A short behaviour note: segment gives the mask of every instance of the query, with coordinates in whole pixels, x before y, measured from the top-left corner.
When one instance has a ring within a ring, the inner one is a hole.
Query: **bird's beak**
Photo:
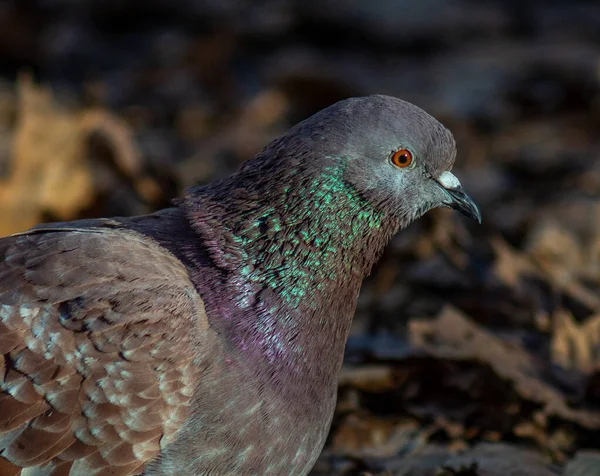
[[[482,219],[480,211],[478,207],[471,197],[467,195],[462,187],[458,178],[449,171],[446,171],[441,174],[437,180],[437,182],[444,191],[447,196],[447,200],[443,201],[443,205],[456,210],[464,215],[481,223]]]

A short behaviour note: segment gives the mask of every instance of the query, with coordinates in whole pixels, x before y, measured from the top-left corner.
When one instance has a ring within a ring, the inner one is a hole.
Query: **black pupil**
[[[403,164],[408,162],[408,158],[407,154],[401,154],[399,158],[399,162]]]

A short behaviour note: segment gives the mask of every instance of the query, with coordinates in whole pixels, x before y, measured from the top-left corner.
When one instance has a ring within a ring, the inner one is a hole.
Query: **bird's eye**
[[[401,168],[405,168],[411,165],[413,161],[413,156],[411,151],[407,149],[403,148],[398,150],[393,153],[390,160],[394,166]]]

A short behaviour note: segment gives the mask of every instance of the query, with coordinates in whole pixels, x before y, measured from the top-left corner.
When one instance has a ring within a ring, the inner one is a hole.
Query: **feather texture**
[[[15,467],[39,467],[39,474],[133,474],[168,444],[188,416],[191,398],[200,374],[195,351],[198,335],[208,328],[203,303],[190,280],[184,266],[167,251],[148,238],[133,231],[104,228],[72,229],[46,228],[0,240],[0,428],[1,474],[19,474]],[[172,359],[174,345],[177,349],[177,360]]]

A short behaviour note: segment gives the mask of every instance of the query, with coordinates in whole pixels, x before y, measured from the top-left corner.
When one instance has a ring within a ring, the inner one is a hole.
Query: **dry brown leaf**
[[[83,133],[77,116],[61,110],[54,104],[52,96],[48,90],[35,86],[30,79],[24,78],[19,82],[19,92],[18,121],[14,139],[8,180],[0,183],[0,207],[3,213],[3,219],[0,223],[0,236],[31,227],[40,221],[44,211],[50,211],[58,217],[66,220],[73,217],[74,209],[79,209],[90,203],[92,198],[91,179],[88,168],[82,161],[84,142]]]
[[[13,143],[8,178],[0,183],[0,208],[3,218],[0,222],[0,236],[9,234],[26,229],[38,223],[48,214],[60,220],[73,220],[80,211],[92,203],[95,194],[90,168],[87,162],[87,141],[91,133],[101,132],[110,143],[114,154],[116,166],[126,175],[135,177],[140,174],[141,166],[139,155],[126,125],[105,111],[91,110],[76,112],[64,110],[56,104],[50,90],[35,85],[30,78],[23,76],[18,83],[18,118]],[[155,188],[142,179],[139,185],[139,193],[148,199],[157,194]]]
[[[351,367],[344,366],[341,371],[338,380],[338,385],[341,387],[348,385],[360,390],[373,391],[383,391],[392,389],[394,385],[393,369],[389,366],[385,365],[373,365],[369,366]]]
[[[415,451],[418,447],[425,445],[428,434],[427,430],[421,429],[418,423],[412,420],[407,420],[399,422],[365,415],[352,414],[346,417],[337,429],[332,441],[331,449],[334,454],[343,455],[349,455],[355,457],[390,457],[407,450]]]
[[[520,279],[525,275],[535,276],[539,275],[538,271],[525,254],[520,253],[509,246],[503,239],[497,237],[490,240],[491,245],[495,252],[496,256],[496,260],[494,270],[499,279],[510,287],[516,287],[519,283]]]
[[[559,246],[572,247],[578,247],[578,244],[569,233],[558,231],[550,227],[544,232],[539,232],[536,253],[528,254],[515,250],[501,238],[494,238],[490,240],[496,255],[494,270],[495,274],[508,286],[513,288],[518,286],[523,277],[537,277],[552,284],[554,288],[582,303],[590,309],[600,310],[600,296],[586,288],[581,282],[577,273],[578,265],[583,259],[579,253],[575,252],[564,255],[557,252]],[[558,246],[554,241],[558,241]]]
[[[566,273],[600,283],[600,202],[591,198],[581,197],[573,200],[559,202],[542,211],[540,219],[532,224],[532,228],[526,240],[525,250],[542,269],[546,269],[551,273]]]
[[[552,351],[552,361],[563,368],[577,370],[588,374],[600,367],[600,314],[594,315],[579,325],[567,310],[559,310],[553,314]]]
[[[593,262],[585,244],[571,231],[552,221],[546,221],[537,226],[533,233],[527,250],[533,261],[538,267],[543,275],[548,276],[555,286],[583,303],[591,309],[600,309],[600,297],[595,293],[584,287],[579,281],[588,267],[588,263]]]
[[[580,244],[577,238],[574,234],[557,223],[552,221],[545,221],[537,226],[531,234],[527,248],[528,253],[544,268],[550,270],[554,268],[562,268],[581,269],[584,263]]]
[[[600,428],[600,414],[582,410],[570,408],[561,393],[543,381],[538,375],[538,371],[529,354],[520,347],[504,341],[481,328],[457,310],[449,306],[444,308],[435,320],[414,320],[409,323],[409,336],[411,344],[439,358],[458,360],[475,360],[487,363],[500,377],[512,381],[516,390],[522,398],[544,405],[544,412],[548,415],[554,415],[571,422],[575,422],[584,427],[592,429]]]

